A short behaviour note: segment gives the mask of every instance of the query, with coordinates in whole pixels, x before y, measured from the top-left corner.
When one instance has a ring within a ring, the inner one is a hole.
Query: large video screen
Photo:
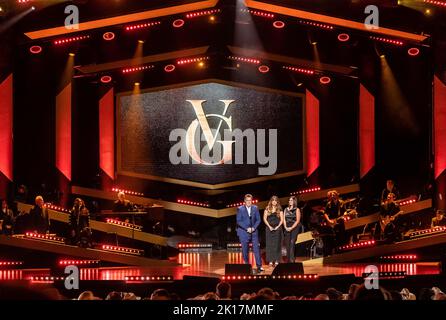
[[[128,93],[119,95],[117,116],[118,130],[118,170],[120,174],[128,174],[150,179],[171,179],[215,185],[261,177],[269,177],[289,173],[297,173],[303,170],[304,149],[303,144],[303,102],[301,96],[252,87],[241,87],[218,83],[204,83],[140,93]]]

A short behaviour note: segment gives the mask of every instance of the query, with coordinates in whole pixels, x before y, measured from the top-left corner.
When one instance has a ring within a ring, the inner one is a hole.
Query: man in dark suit
[[[259,211],[256,205],[252,205],[252,195],[248,194],[244,198],[245,204],[237,209],[237,234],[241,243],[244,263],[249,264],[249,243],[252,243],[253,250],[255,258],[258,273],[263,271],[260,252],[258,228],[260,224],[261,220]]]
[[[125,198],[125,193],[123,192],[119,192],[118,195],[118,200],[114,201],[113,212],[128,212],[133,210],[133,206],[131,202]]]

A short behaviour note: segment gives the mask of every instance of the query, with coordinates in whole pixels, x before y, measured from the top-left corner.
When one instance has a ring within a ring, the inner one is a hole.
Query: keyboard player
[[[118,195],[118,200],[115,201],[113,207],[113,212],[128,212],[133,211],[133,206],[131,202],[125,198],[125,193],[123,192],[119,192]]]

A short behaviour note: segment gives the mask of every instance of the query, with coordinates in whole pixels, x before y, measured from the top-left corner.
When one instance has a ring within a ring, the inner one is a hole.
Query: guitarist
[[[380,238],[385,240],[392,241],[396,240],[397,233],[397,229],[394,223],[396,219],[402,212],[399,206],[395,201],[396,197],[394,193],[388,193],[387,198],[381,205],[380,216],[379,223],[380,221]]]
[[[346,210],[343,201],[339,199],[339,194],[336,190],[332,190],[327,193],[327,203],[323,212],[323,216],[326,222],[332,229],[336,237],[329,247],[336,246],[340,246],[344,244],[346,240],[345,233],[345,227],[343,217]]]

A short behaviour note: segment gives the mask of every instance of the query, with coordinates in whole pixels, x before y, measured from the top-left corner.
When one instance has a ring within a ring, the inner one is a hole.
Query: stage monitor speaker
[[[225,264],[225,275],[251,275],[252,273],[252,266],[249,264]]]
[[[304,274],[304,270],[303,265],[302,263],[279,263],[274,269],[271,275],[273,276],[277,276],[292,275]]]

